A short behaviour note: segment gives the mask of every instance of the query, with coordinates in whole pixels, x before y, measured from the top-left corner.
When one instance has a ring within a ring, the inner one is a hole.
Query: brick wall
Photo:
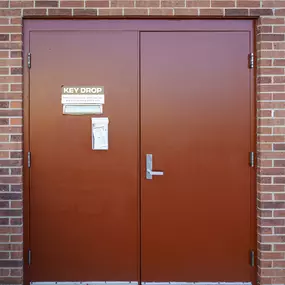
[[[257,179],[258,203],[258,256],[259,260],[258,273],[260,284],[285,284],[285,151],[285,75],[284,71],[285,63],[285,1],[259,0],[158,0],[66,0],[59,1],[32,0],[0,0],[0,167],[0,284],[22,284],[22,159],[22,61],[21,57],[22,41],[22,17],[32,15],[52,15],[75,16],[80,15],[99,16],[114,15],[146,15],[223,16],[260,16],[257,28],[257,63],[258,151],[258,175]]]

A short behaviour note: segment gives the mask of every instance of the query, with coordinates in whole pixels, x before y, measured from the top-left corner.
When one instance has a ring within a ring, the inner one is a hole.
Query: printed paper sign
[[[61,103],[64,104],[80,105],[85,104],[104,104],[105,102],[104,91],[104,87],[102,86],[62,86],[62,90]]]

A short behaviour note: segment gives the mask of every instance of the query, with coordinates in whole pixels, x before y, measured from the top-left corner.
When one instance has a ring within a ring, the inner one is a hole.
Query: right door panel
[[[141,116],[142,162],[145,166],[146,154],[153,154],[153,170],[165,171],[163,176],[154,176],[152,180],[145,179],[146,167],[142,167],[142,215],[142,282],[182,281],[186,282],[205,281],[250,281],[250,267],[249,263],[251,202],[250,197],[250,168],[248,162],[251,143],[251,113],[250,74],[247,64],[247,56],[250,51],[250,33],[246,32],[141,32]]]

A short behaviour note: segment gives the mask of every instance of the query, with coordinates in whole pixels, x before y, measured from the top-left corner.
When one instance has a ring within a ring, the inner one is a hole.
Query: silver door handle
[[[158,175],[159,176],[163,175],[165,174],[161,171],[153,171],[152,168],[152,154],[147,154],[146,157],[146,179],[152,180],[152,176]]]

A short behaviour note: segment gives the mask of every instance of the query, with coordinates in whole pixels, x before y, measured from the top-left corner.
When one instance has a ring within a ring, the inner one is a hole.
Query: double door
[[[29,281],[38,282],[90,281],[123,282],[245,282],[251,280],[250,250],[254,248],[254,194],[251,185],[253,170],[249,164],[249,154],[254,148],[252,116],[252,71],[248,66],[247,58],[252,48],[252,23],[248,21],[224,21],[108,20],[49,21],[31,20],[26,22],[25,40],[32,59],[30,69],[26,68],[25,132],[25,151],[31,151],[31,167],[26,169],[25,217],[26,247],[31,253],[31,262],[27,267]],[[81,116],[63,115],[61,101],[61,86],[104,86],[105,102],[102,115],[85,115]],[[91,117],[109,117],[109,150],[91,150]],[[153,175],[147,171],[147,156],[152,158]]]

